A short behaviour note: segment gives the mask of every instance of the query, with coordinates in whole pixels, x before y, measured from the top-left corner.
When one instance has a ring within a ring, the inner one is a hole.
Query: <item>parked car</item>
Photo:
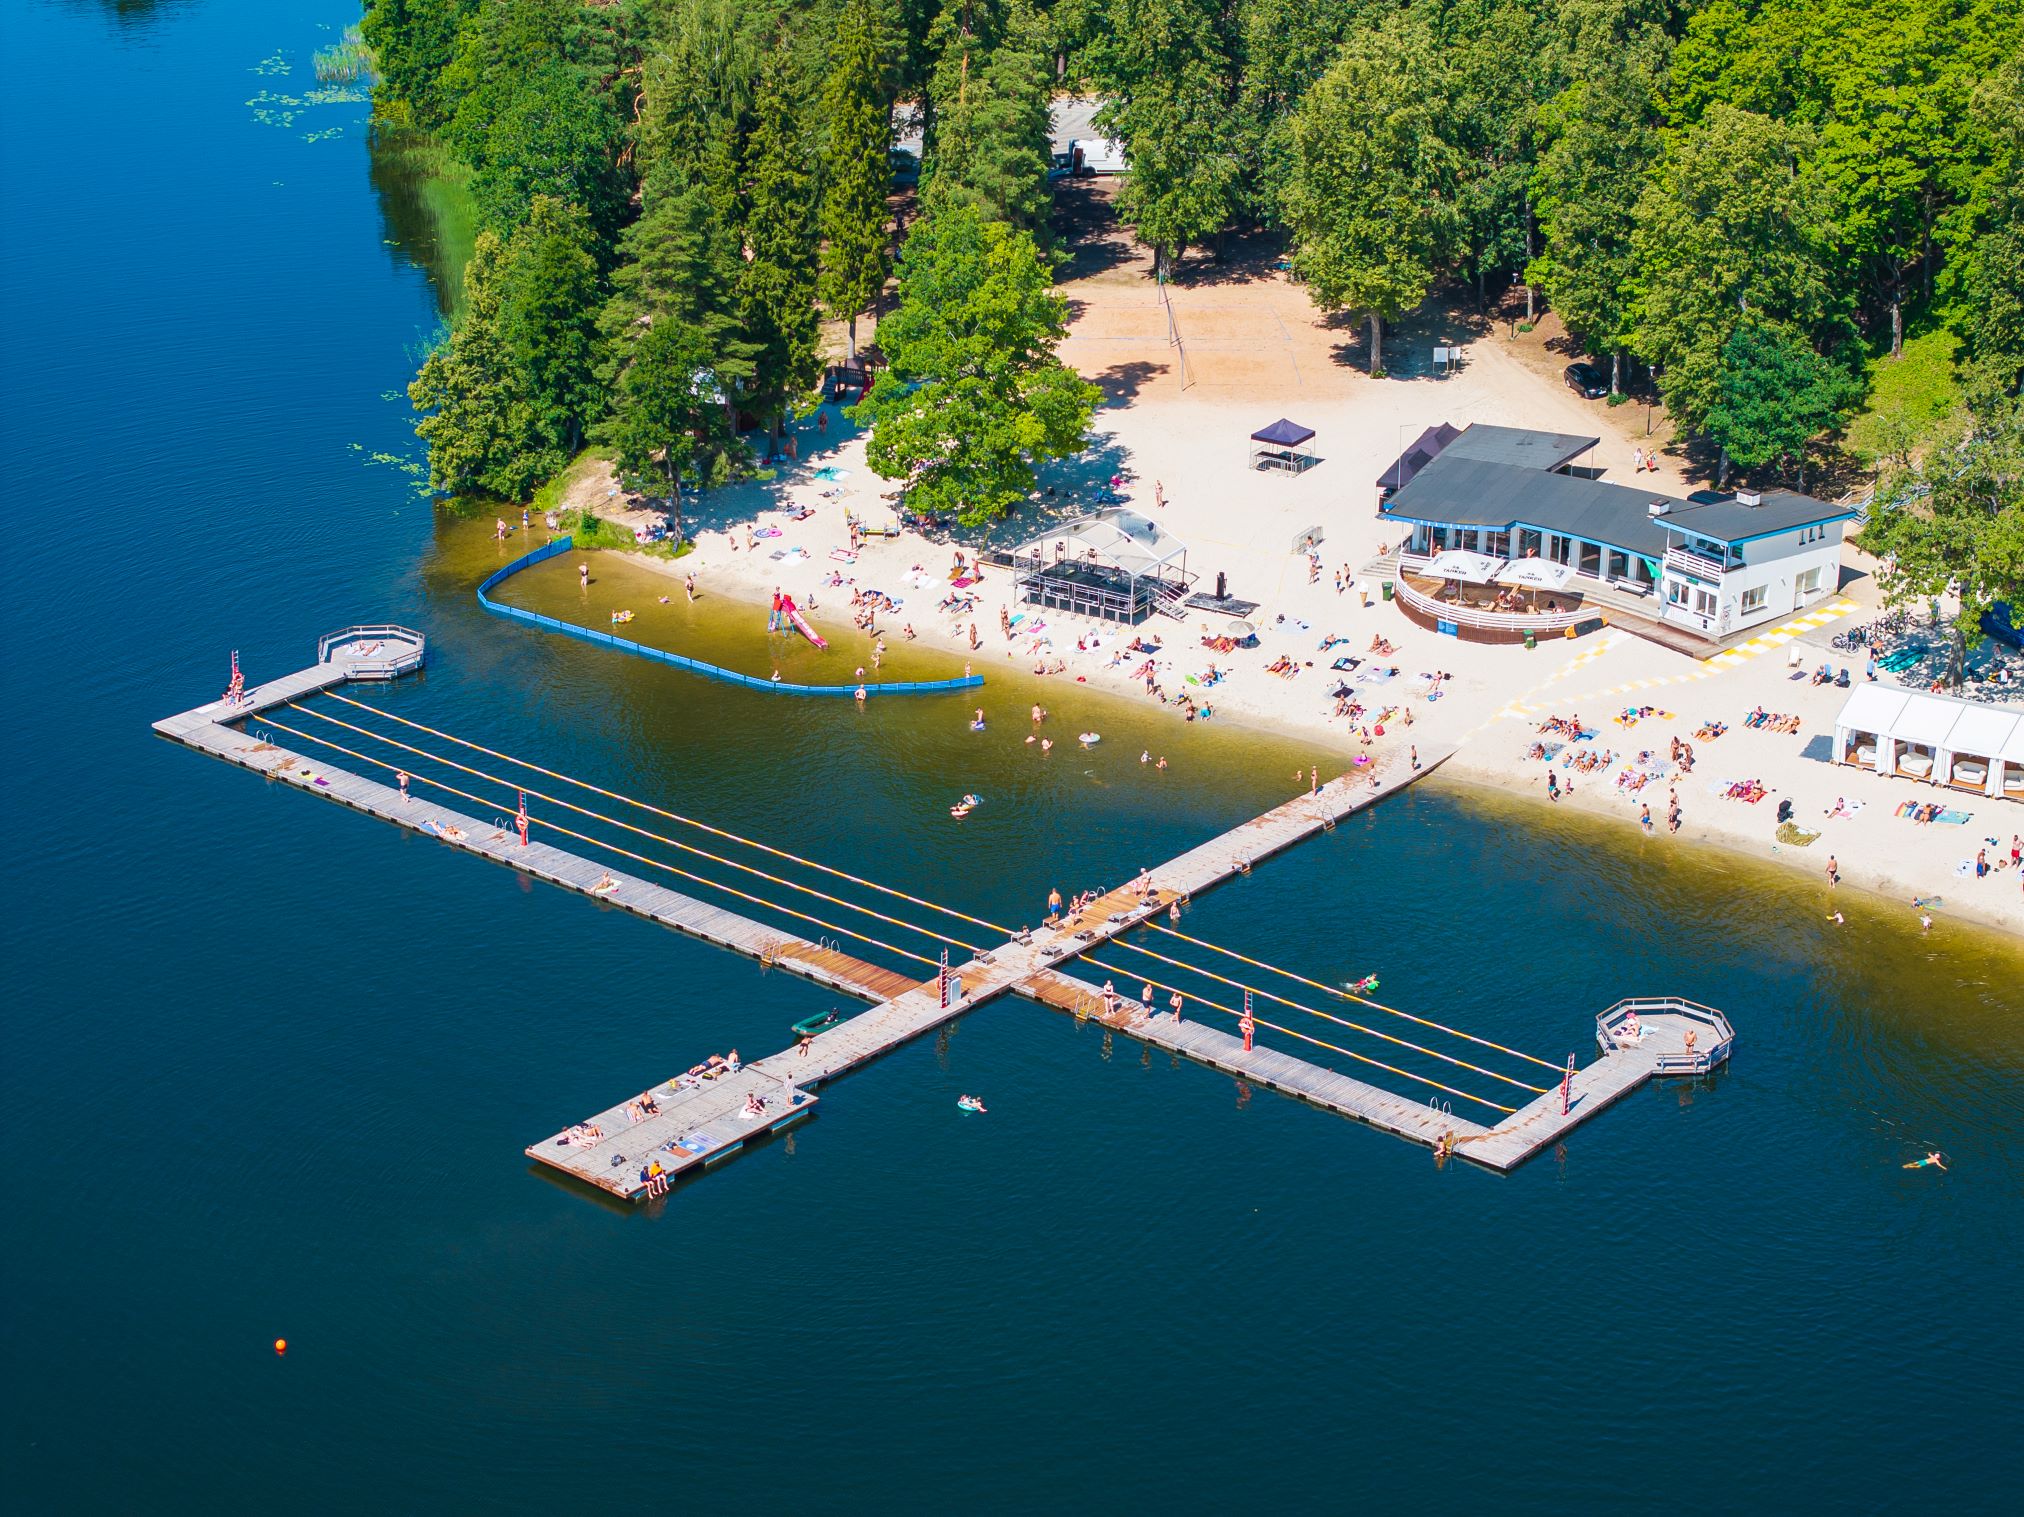
[[[1589,399],[1603,398],[1610,392],[1606,376],[1594,365],[1583,361],[1570,364],[1564,371],[1564,377],[1567,383],[1577,394]]]

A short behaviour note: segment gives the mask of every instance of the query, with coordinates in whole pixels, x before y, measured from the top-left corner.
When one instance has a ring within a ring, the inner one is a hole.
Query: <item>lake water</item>
[[[1426,786],[1202,899],[1189,931],[1331,980],[1380,973],[1385,1000],[1554,1058],[1590,1048],[1592,1014],[1623,994],[1677,991],[1729,1010],[1741,1047],[1717,1079],[1645,1090],[1514,1176],[1497,1177],[1120,1042],[1019,1001],[992,1005],[833,1088],[815,1120],[645,1210],[618,1209],[530,1171],[524,1145],[717,1049],[771,1050],[824,992],[161,743],[147,723],[219,692],[235,647],[255,678],[302,666],[322,630],[380,616],[424,626],[433,641],[426,677],[374,698],[394,711],[999,921],[1032,921],[1047,889],[1115,879],[1284,798],[1303,749],[1229,727],[1186,727],[1054,689],[1055,727],[1106,735],[1040,760],[1019,738],[1029,686],[993,678],[987,733],[967,731],[967,701],[801,702],[709,684],[485,616],[470,591],[500,551],[484,530],[437,516],[390,457],[415,457],[401,386],[440,309],[414,187],[370,154],[358,103],[307,104],[309,53],[351,16],[292,1],[20,5],[7,18],[4,424],[17,537],[6,603],[10,745],[4,1099],[19,1150],[5,1168],[6,1484],[16,1511],[444,1510],[787,1504],[828,1511],[1440,1506],[1466,1500],[1526,1511],[1659,1505],[1690,1491],[1723,1508],[1992,1510],[2017,1483],[2023,957],[1946,917],[1929,940],[1902,906],[1849,896],[1837,931],[1817,885],[1721,855],[1635,846],[1582,820],[1450,786]],[[741,608],[659,606],[637,630],[759,667],[771,656]],[[945,807],[967,789],[986,800],[960,827]],[[1938,1146],[1950,1173],[1899,1167]]]

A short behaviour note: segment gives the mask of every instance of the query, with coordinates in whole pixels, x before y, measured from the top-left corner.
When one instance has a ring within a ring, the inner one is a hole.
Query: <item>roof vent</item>
[[[1656,499],[1649,502],[1647,507],[1648,517],[1655,518],[1665,515],[1669,511],[1670,501],[1663,499]]]
[[[1762,505],[1762,497],[1760,493],[1739,491],[1735,497],[1736,504],[1746,507],[1757,507]]]

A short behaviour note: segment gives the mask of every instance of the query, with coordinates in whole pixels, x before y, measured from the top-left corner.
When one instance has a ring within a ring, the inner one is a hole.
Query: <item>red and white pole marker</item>
[[[526,793],[522,790],[519,794],[519,805],[516,818],[516,824],[522,848],[528,846],[530,822],[527,806]]]
[[[240,667],[238,650],[232,650],[230,660],[230,678],[228,688],[221,699],[225,702],[234,705],[240,703],[244,695],[244,678]]]
[[[938,970],[938,982],[939,1006],[946,1011],[949,1005],[949,958],[948,951],[945,947],[941,952]]]
[[[1243,1013],[1239,1024],[1243,1039],[1243,1047],[1246,1052],[1252,1051],[1255,1026],[1252,1005],[1252,993],[1248,988],[1244,993]]]
[[[1569,1115],[1571,1108],[1571,1082],[1575,1072],[1575,1056],[1570,1053],[1560,1086],[1561,1112],[1562,1116]]]

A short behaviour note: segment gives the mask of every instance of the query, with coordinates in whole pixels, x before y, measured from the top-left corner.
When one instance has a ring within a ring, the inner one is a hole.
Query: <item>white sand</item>
[[[1064,355],[1115,395],[1098,414],[1089,454],[1044,472],[1059,492],[992,534],[996,545],[1042,536],[1049,522],[1094,509],[1093,487],[1121,472],[1130,501],[1190,545],[1189,566],[1208,588],[1223,571],[1232,595],[1259,603],[1260,647],[1221,655],[1198,644],[1225,621],[1197,613],[1186,624],[1155,618],[1138,630],[1164,643],[1158,678],[1170,696],[1186,690],[1220,717],[1310,735],[1339,755],[1369,750],[1391,767],[1409,743],[1426,752],[1458,743],[1457,773],[1546,801],[1545,766],[1523,756],[1542,737],[1514,703],[1576,716],[1600,731],[1580,748],[1614,750],[1620,762],[1577,775],[1569,804],[1635,822],[1649,802],[1664,848],[1667,783],[1620,795],[1614,781],[1624,758],[1652,749],[1663,760],[1674,734],[1695,742],[1694,772],[1673,780],[1684,813],[1680,839],[1714,842],[1821,877],[1821,912],[1833,910],[1823,871],[1831,853],[1847,886],[1869,888],[1903,901],[1943,895],[1945,914],[2024,931],[2024,870],[1979,879],[1956,874],[1993,835],[2006,857],[2012,833],[2024,832],[2024,803],[1956,796],[1971,826],[1918,826],[1892,815],[1906,801],[1942,797],[1930,786],[1832,766],[1823,760],[1844,692],[1790,679],[1777,654],[1702,678],[1699,662],[1616,630],[1525,651],[1436,636],[1379,599],[1377,584],[1337,595],[1333,570],[1355,568],[1396,535],[1377,520],[1374,479],[1425,426],[1475,421],[1588,434],[1602,438],[1590,461],[1627,479],[1643,437],[1643,408],[1586,402],[1519,357],[1501,328],[1468,343],[1469,360],[1456,376],[1373,382],[1331,353],[1347,338],[1315,317],[1301,292],[1273,274],[1174,292],[1175,319],[1187,342],[1185,375],[1153,290],[1130,261],[1070,284],[1079,313]],[[851,585],[826,587],[831,572],[905,601],[879,630],[894,644],[910,622],[924,644],[947,647],[987,675],[1009,663],[1026,672],[1060,659],[1064,677],[1145,701],[1145,691],[1110,659],[1133,635],[1046,610],[1012,606],[1047,624],[1038,652],[1029,636],[1008,644],[998,631],[1012,585],[1006,571],[987,570],[974,614],[954,619],[934,608],[945,593],[954,549],[913,535],[871,541],[852,564],[831,559],[847,543],[846,508],[873,525],[897,520],[882,494],[895,488],[868,470],[861,437],[828,407],[828,431],[811,420],[795,430],[802,460],[773,481],[706,496],[690,515],[696,551],[675,563],[643,561],[760,602],[782,586],[826,633],[849,633]],[[1285,414],[1318,432],[1321,463],[1299,478],[1251,472],[1246,438],[1258,426]],[[1411,713],[1368,742],[1333,715],[1332,684],[1347,677],[1367,705]],[[1382,634],[1399,650],[1382,661],[1402,671],[1389,685],[1366,684],[1372,637]],[[1754,706],[1802,717],[1796,737],[1743,728]],[[1298,534],[1318,526],[1327,573],[1309,585],[1306,559],[1291,552]],[[1777,845],[1775,811],[1790,796],[1811,846]],[[1756,805],[1716,797],[1713,782],[1756,778],[1773,791]],[[1860,657],[1827,651],[1833,625],[1793,645],[1863,676]],[[1669,494],[1697,487],[1669,461],[1641,478]],[[1675,715],[1643,720],[1633,730],[1609,719],[1633,700]],[[1451,674],[1440,700],[1428,700],[1413,676],[1438,670]],[[1211,662],[1231,673],[1211,690],[1184,685]],[[1304,665],[1295,679],[1265,673],[1265,665],[1286,654]],[[1872,582],[1858,571],[1843,593],[1867,608]],[[1354,674],[1330,674],[1331,658],[1354,654],[1368,661]],[[1600,693],[1631,680],[1666,681],[1633,696]],[[778,526],[784,535],[745,547],[751,526]],[[1855,817],[1826,819],[1838,797],[1862,804]],[[1696,741],[1704,721],[1726,721],[1728,734]],[[769,551],[798,546],[810,556],[783,565]],[[848,472],[841,483],[812,478],[828,464]],[[1326,655],[1317,650],[1324,634],[1349,639]],[[806,522],[786,522],[786,509],[816,509]],[[1095,634],[1101,646],[1077,651],[1077,637]]]

